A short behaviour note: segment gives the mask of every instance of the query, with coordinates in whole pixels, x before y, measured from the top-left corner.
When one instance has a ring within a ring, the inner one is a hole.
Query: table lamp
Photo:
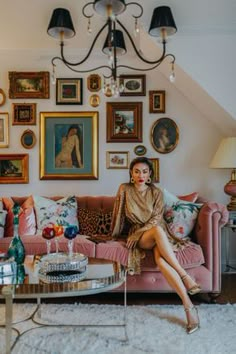
[[[228,211],[229,210],[236,210],[236,137],[227,137],[222,140],[210,164],[210,168],[215,168],[232,169],[231,176],[231,180],[225,185],[224,190],[226,194],[231,196],[231,198],[230,202],[227,206]]]

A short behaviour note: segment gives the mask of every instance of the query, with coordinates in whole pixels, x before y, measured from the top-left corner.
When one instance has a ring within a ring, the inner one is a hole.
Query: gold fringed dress
[[[116,198],[113,210],[112,223],[112,237],[115,238],[125,237],[132,238],[132,240],[136,241],[136,246],[129,251],[128,264],[128,268],[137,274],[141,272],[140,261],[145,255],[144,250],[139,249],[137,245],[139,240],[145,231],[149,230],[154,226],[161,226],[166,233],[170,242],[174,248],[178,247],[183,241],[174,236],[170,231],[163,217],[164,208],[163,195],[162,191],[154,185],[150,185],[146,190],[141,192],[131,183],[125,183],[120,185]]]

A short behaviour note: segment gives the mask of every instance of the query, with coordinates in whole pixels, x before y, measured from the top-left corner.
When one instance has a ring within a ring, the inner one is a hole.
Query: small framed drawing
[[[142,102],[107,102],[107,142],[142,142]]]
[[[170,152],[174,150],[176,147],[178,143],[179,139],[179,132],[178,128],[176,124],[172,119],[168,118],[159,118],[153,125],[151,132],[151,142],[154,148],[157,152],[165,154]]]
[[[45,71],[37,72],[20,72],[10,71],[9,74],[10,87],[9,88],[9,98],[24,98],[24,99],[28,98],[49,99],[49,72],[43,72]]]
[[[29,155],[27,154],[0,154],[0,184],[9,184],[28,183],[29,181],[29,176],[28,178],[29,172],[28,165],[29,159]]]
[[[147,150],[145,146],[143,145],[137,145],[134,149],[134,153],[139,156],[142,156],[146,154]]]
[[[9,114],[5,112],[1,113],[0,114],[0,148],[5,148],[9,146]]]
[[[106,165],[107,169],[127,169],[129,166],[129,152],[127,151],[123,152],[117,151],[108,151],[106,154]]]
[[[149,91],[149,113],[165,113],[165,91],[161,90],[162,91]]]
[[[70,105],[74,104],[78,105],[82,105],[83,103],[83,87],[82,89],[83,80],[82,78],[78,78],[74,79],[70,78],[58,78],[56,81],[56,104],[59,105],[66,105],[64,104]]]
[[[36,138],[35,133],[31,130],[28,129],[24,131],[21,137],[21,143],[24,148],[29,149],[33,148],[35,146],[36,142]]]
[[[121,75],[119,81],[120,85],[123,85],[124,87],[123,93],[122,91],[120,94],[120,96],[146,96],[146,75]]]
[[[98,92],[101,88],[101,77],[97,74],[91,74],[87,79],[87,87],[89,91],[94,92]]]
[[[159,183],[160,181],[159,163],[159,158],[148,158],[152,163],[153,164],[154,174],[153,179],[153,183]]]
[[[34,103],[18,103],[14,104],[13,102],[12,107],[12,125],[36,125],[36,104]]]

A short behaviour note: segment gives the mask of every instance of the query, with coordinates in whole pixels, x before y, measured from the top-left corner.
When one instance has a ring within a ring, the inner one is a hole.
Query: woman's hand
[[[130,238],[129,236],[126,243],[126,247],[129,249],[131,249],[135,247],[137,242],[137,240],[134,236],[130,236]]]

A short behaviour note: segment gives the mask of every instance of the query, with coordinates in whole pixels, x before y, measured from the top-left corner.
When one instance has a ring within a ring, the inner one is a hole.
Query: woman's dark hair
[[[154,174],[154,170],[152,162],[146,157],[136,157],[138,158],[134,158],[131,162],[129,168],[130,182],[132,177],[131,172],[136,164],[140,163],[144,163],[145,164],[149,167],[150,173],[151,183],[153,182]]]

